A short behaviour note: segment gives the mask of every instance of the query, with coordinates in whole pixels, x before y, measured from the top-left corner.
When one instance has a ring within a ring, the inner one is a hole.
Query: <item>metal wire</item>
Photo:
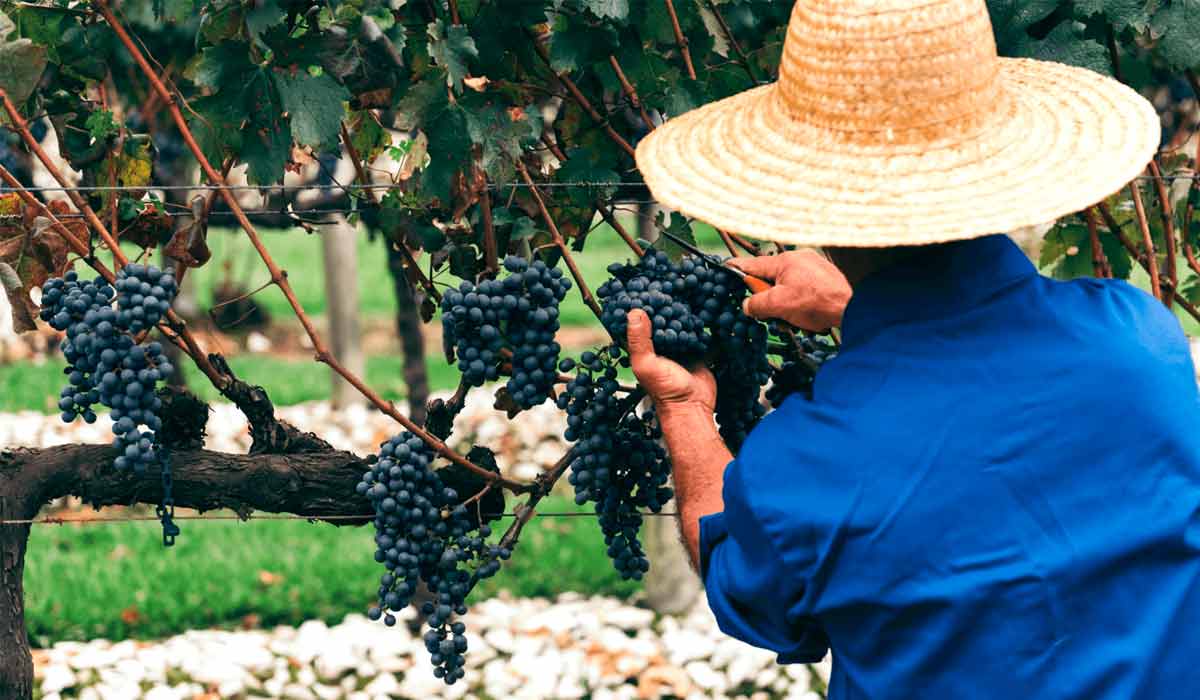
[[[244,517],[237,515],[176,515],[172,520],[211,521],[289,520],[359,521],[368,522],[374,517],[369,514],[303,515],[293,514],[269,514],[253,515]],[[47,516],[28,519],[0,519],[0,525],[103,525],[159,520],[158,515],[136,515],[131,516],[104,518],[70,518]],[[600,517],[596,512],[540,512],[534,511],[533,517],[567,518],[572,517]],[[671,512],[643,512],[639,514],[646,517],[675,517],[679,513]],[[502,518],[517,517],[518,513],[506,512],[498,516]]]
[[[292,210],[286,209],[272,209],[242,210],[248,216],[263,217],[267,216],[280,217],[291,217],[309,215],[336,214],[358,214],[378,209],[374,207],[363,207],[358,209],[340,208],[319,208]],[[158,214],[174,218],[194,218],[194,214],[189,211],[163,211]],[[54,215],[58,220],[77,220],[87,218],[84,214],[73,212]],[[22,214],[0,214],[0,222],[7,221],[18,221],[24,218]],[[236,216],[233,211],[215,210],[209,213],[208,218],[223,216],[228,217]],[[627,204],[654,204],[656,200],[620,200]],[[306,221],[306,223],[315,223],[324,224],[333,222],[322,222]]]
[[[410,186],[403,183],[385,183],[373,184],[351,183],[343,184],[332,183],[328,184],[305,184],[293,186],[275,185],[217,185],[207,184],[185,185],[156,185],[132,186],[124,185],[66,186],[34,186],[19,188],[0,186],[0,194],[24,191],[33,192],[127,192],[168,191],[269,191],[273,192],[315,190],[381,190],[406,189]],[[535,183],[538,188],[641,186],[646,186],[642,181],[572,181]],[[531,187],[526,183],[518,181],[503,183],[489,183],[488,188],[494,190]]]
[[[153,185],[137,186],[115,185],[73,186],[34,186],[19,188],[0,186],[0,194],[13,193],[22,191],[35,192],[74,192],[83,193],[173,191],[217,191],[225,189],[233,191],[299,192],[309,190],[325,191],[330,190],[401,190],[410,187],[404,183],[388,183],[368,184],[356,183],[336,184],[314,184],[292,186],[274,185],[252,185],[248,184],[226,185],[199,184],[193,185]],[[646,187],[643,181],[581,181],[529,183],[516,181],[501,183],[488,183],[488,189],[493,190],[526,189],[532,187],[543,189],[572,188],[601,188],[627,186]],[[1161,179],[1167,182],[1200,180],[1200,173],[1195,174],[1163,175]],[[1140,175],[1133,179],[1139,181],[1155,181],[1154,176]]]

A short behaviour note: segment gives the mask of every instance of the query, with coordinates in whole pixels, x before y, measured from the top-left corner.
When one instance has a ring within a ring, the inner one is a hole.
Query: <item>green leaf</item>
[[[30,97],[37,85],[47,64],[47,49],[34,43],[29,39],[25,38],[0,44],[0,87],[5,90],[14,103],[20,106]]]
[[[690,220],[678,213],[671,213],[668,218],[664,211],[659,211],[655,221],[656,226],[689,243],[695,245],[696,241]],[[689,253],[667,236],[661,236],[654,246],[655,247],[666,252],[670,258],[677,260]]]
[[[234,90],[248,82],[247,74],[257,69],[249,60],[250,48],[247,43],[235,41],[225,41],[217,45],[206,48],[191,63],[183,73],[198,86],[210,88],[215,91],[220,91],[223,87]]]
[[[1043,270],[1058,261],[1051,273],[1057,279],[1070,279],[1076,277],[1090,275],[1093,271],[1091,257],[1089,233],[1085,225],[1077,223],[1060,223],[1045,234],[1039,265]]]
[[[1133,261],[1125,247],[1118,241],[1116,237],[1106,230],[1102,229],[1099,235],[1102,249],[1108,261],[1113,277],[1120,279],[1129,279],[1133,269]]]
[[[1150,20],[1150,16],[1146,0],[1076,0],[1075,5],[1077,16],[1086,17],[1101,14],[1119,31],[1129,28],[1139,31],[1145,29]]]
[[[514,241],[533,238],[539,231],[537,224],[533,219],[527,216],[519,216],[514,220],[509,238]]]
[[[604,19],[625,20],[629,14],[629,5],[628,0],[584,0],[583,4],[591,13],[600,18]]]
[[[92,138],[98,141],[106,140],[110,136],[117,133],[119,128],[110,110],[98,110],[89,114],[85,122],[85,126]]]
[[[282,23],[286,16],[286,11],[278,5],[277,0],[259,0],[253,4],[253,8],[246,13],[245,18],[246,27],[252,39],[257,43],[261,42],[261,35],[276,25]]]
[[[421,181],[426,195],[438,199],[443,206],[448,205],[452,200],[452,189],[455,176],[470,166],[471,144],[465,113],[459,107],[449,107],[436,118],[423,125],[423,130],[428,138],[429,163],[421,172]]]
[[[350,98],[349,92],[332,78],[324,73],[315,76],[303,71],[297,72],[274,70],[271,74],[281,99],[283,108],[288,114],[292,138],[296,143],[313,147],[317,149],[336,148],[342,119],[345,113],[344,102]]]
[[[1012,46],[1013,55],[1017,56],[1064,63],[1086,68],[1105,75],[1111,74],[1111,66],[1107,48],[1096,41],[1084,37],[1080,27],[1072,22],[1064,22],[1055,27],[1042,39],[1036,39],[1027,35]]]
[[[609,25],[594,26],[586,23],[580,18],[561,16],[550,37],[549,52],[552,69],[560,73],[578,70],[600,61],[607,61],[607,57],[617,49],[619,42],[615,30]]]
[[[469,62],[478,57],[478,51],[466,25],[453,25],[447,28],[440,19],[428,25],[429,47],[429,54],[436,64],[445,68],[447,72],[447,85],[457,90],[461,88],[462,80],[469,74]]]
[[[1171,4],[1161,10],[1153,17],[1152,28],[1155,33],[1161,35],[1158,46],[1160,53],[1173,69],[1178,70],[1200,67],[1200,0],[1171,0]]]

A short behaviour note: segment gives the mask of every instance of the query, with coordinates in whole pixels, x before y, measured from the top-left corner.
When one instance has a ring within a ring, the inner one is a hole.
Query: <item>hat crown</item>
[[[984,0],[800,0],[794,5],[781,60],[777,97],[794,118],[826,133],[833,141],[864,146],[921,143],[946,139],[955,141],[975,135],[1006,110],[998,102],[1004,99],[1004,91],[998,89],[999,65],[991,23]]]

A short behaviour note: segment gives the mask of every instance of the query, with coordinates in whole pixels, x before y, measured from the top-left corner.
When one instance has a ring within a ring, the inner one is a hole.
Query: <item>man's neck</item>
[[[840,248],[834,247],[826,248],[825,252],[847,279],[853,287],[857,287],[861,281],[873,274],[908,258],[923,248],[922,246],[910,246],[906,247],[870,248]]]

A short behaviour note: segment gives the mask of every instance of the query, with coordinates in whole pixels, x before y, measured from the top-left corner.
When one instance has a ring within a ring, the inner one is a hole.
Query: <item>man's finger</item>
[[[650,358],[655,355],[652,342],[652,325],[646,313],[640,309],[634,309],[627,314],[627,340],[628,348],[632,362],[636,363],[641,360]]]
[[[736,258],[727,261],[730,265],[748,274],[770,281],[776,280],[782,271],[783,265],[782,255],[768,255],[752,257]]]
[[[743,311],[748,315],[759,320],[776,319],[782,319],[782,314],[786,313],[788,306],[786,302],[790,292],[782,287],[772,287],[766,291],[748,296],[743,303]]]

